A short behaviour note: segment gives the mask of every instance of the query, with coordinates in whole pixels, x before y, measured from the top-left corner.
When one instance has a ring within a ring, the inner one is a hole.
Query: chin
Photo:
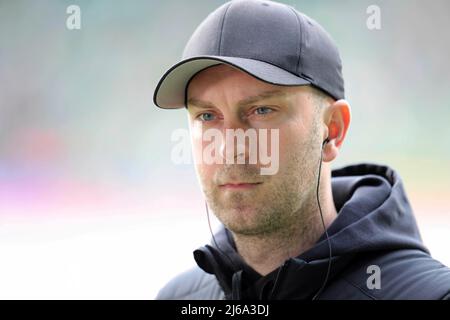
[[[239,207],[223,209],[218,216],[218,218],[226,227],[232,231],[235,231],[239,233],[242,231],[255,229],[258,224],[258,218],[259,210],[253,207],[249,206]]]

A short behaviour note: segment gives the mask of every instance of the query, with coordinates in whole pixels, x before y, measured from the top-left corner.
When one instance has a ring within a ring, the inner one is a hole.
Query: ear
[[[324,141],[327,137],[330,141],[324,146],[323,151],[323,162],[330,162],[334,160],[337,156],[342,145],[345,139],[347,131],[349,127],[351,119],[351,111],[349,103],[345,100],[341,99],[331,104],[324,113],[325,132]]]

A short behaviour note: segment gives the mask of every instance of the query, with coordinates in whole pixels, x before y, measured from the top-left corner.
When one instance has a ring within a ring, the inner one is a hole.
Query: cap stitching
[[[232,2],[230,2],[225,11],[222,18],[221,25],[220,36],[219,40],[218,53],[219,57],[221,54],[221,47],[223,36],[222,38],[223,33],[223,29],[225,21],[225,17],[229,8],[231,7]]]
[[[289,6],[289,8],[294,14],[296,18],[298,25],[299,36],[298,53],[298,59],[296,69],[297,75],[301,74],[300,69],[301,71],[301,57],[303,38],[303,34],[301,28],[302,30],[300,19],[297,14],[294,8],[293,8]]]

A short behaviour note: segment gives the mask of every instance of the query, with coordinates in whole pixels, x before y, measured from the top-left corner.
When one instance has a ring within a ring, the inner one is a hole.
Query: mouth
[[[222,189],[235,190],[246,190],[255,188],[259,185],[263,183],[261,182],[252,183],[242,182],[236,183],[232,182],[234,183],[228,183],[220,185],[218,186]]]

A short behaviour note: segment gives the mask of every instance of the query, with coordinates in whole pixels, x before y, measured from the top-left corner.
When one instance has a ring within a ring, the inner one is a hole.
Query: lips
[[[229,183],[222,184],[218,187],[225,189],[240,190],[251,189],[256,187],[261,184],[263,183],[261,182],[257,182],[253,183],[247,182],[231,182]]]

